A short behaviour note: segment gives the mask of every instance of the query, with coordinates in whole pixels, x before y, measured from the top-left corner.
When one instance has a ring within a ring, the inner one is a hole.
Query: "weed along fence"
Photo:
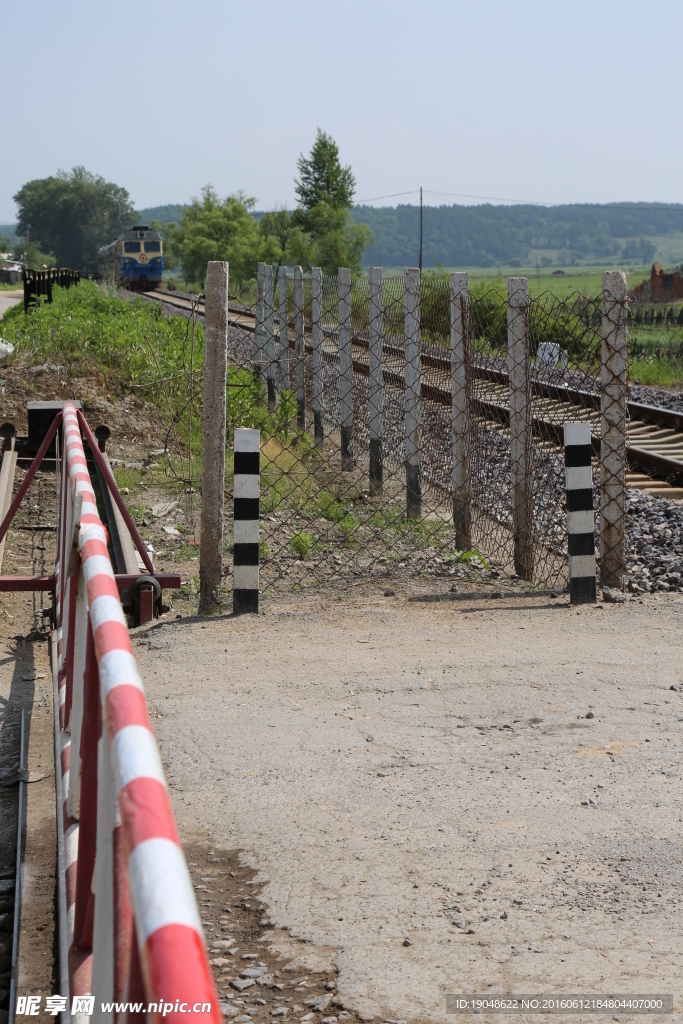
[[[0,590],[48,591],[54,595],[52,648],[57,763],[60,986],[63,1019],[79,1022],[89,1019],[113,1021],[122,1014],[101,1004],[130,1001],[147,1008],[134,1019],[179,1019],[188,1013],[218,1022],[222,1020],[189,873],[185,862],[119,594],[138,584],[179,587],[179,578],[155,572],[145,551],[147,574],[114,573],[109,554],[109,536],[101,522],[83,442],[83,434],[100,470],[107,466],[81,410],[67,401],[54,419],[0,527],[1,540],[20,505],[43,458],[54,441],[58,491],[57,554],[54,574],[48,577],[0,576]],[[113,499],[123,503],[112,479]],[[145,550],[133,526],[135,543]]]
[[[455,577],[473,571],[514,576],[532,585],[567,586],[570,578],[564,459],[564,422],[584,422],[590,426],[597,519],[596,559],[601,582],[621,587],[624,565],[626,430],[626,356],[628,307],[624,274],[604,274],[600,315],[587,315],[582,298],[529,297],[526,278],[510,278],[507,293],[470,293],[466,273],[438,279],[408,268],[403,277],[385,276],[375,267],[366,278],[354,278],[342,267],[336,277],[260,265],[255,289],[230,295],[227,334],[228,369],[226,415],[228,452],[236,427],[260,427],[260,583],[262,592],[277,586],[310,586],[341,576],[350,584],[391,575]],[[230,460],[226,488],[230,500]]]

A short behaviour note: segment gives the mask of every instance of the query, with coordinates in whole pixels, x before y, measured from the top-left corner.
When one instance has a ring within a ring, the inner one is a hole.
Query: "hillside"
[[[529,266],[538,258],[539,266],[569,266],[618,260],[628,264],[647,264],[659,255],[669,264],[683,260],[683,204],[626,203],[605,205],[567,205],[548,208],[528,205],[502,206],[489,205],[425,207],[423,213],[423,266]],[[419,206],[402,205],[395,208],[358,206],[353,209],[354,221],[369,224],[375,240],[367,249],[364,260],[365,265],[401,266],[417,264],[419,249]]]
[[[161,223],[179,222],[183,212],[183,204],[167,204],[142,209],[136,212],[137,222],[142,223],[149,224],[153,221],[157,221]]]

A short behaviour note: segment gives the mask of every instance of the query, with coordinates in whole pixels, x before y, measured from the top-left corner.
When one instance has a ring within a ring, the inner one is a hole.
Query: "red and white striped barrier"
[[[126,1000],[158,1004],[159,1010],[146,1016],[173,1021],[187,1016],[178,1007],[205,1004],[211,1008],[191,1017],[219,1022],[222,1018],[203,939],[200,919],[164,779],[163,771],[107,548],[107,535],[99,517],[85,458],[77,409],[69,402],[63,408],[63,458],[58,558],[56,568],[57,663],[58,677],[70,999],[77,995],[94,994],[96,1019],[115,1018],[100,1011],[101,1003]]]

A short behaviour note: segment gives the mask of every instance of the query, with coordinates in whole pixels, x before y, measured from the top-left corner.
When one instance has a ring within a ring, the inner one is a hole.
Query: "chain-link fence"
[[[578,295],[562,300],[550,295],[530,300],[525,279],[510,278],[507,297],[497,292],[469,293],[466,275],[430,276],[408,269],[401,278],[372,269],[367,277],[355,278],[342,268],[336,277],[260,266],[257,284],[230,297],[228,439],[237,425],[261,428],[261,589],[283,585],[304,587],[342,576],[350,583],[400,574],[413,577],[506,574],[536,584],[564,586],[569,579],[562,425],[569,420],[590,420],[594,463],[594,506],[597,511],[598,561],[602,582],[620,586],[623,569],[627,302],[623,275],[607,275],[602,303]]]

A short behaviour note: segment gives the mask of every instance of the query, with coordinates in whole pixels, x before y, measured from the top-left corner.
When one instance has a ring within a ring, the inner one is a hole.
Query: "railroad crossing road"
[[[677,595],[577,611],[562,602],[511,600],[418,604],[399,598],[284,597],[266,602],[265,614],[209,621],[170,621],[140,635],[135,649],[157,730],[181,833],[186,841],[240,852],[265,882],[264,944],[311,970],[311,963],[339,970],[338,992],[348,1008],[377,1019],[444,1019],[446,992],[671,992],[680,1006],[683,941],[680,913],[683,709],[681,674],[683,600]]]

